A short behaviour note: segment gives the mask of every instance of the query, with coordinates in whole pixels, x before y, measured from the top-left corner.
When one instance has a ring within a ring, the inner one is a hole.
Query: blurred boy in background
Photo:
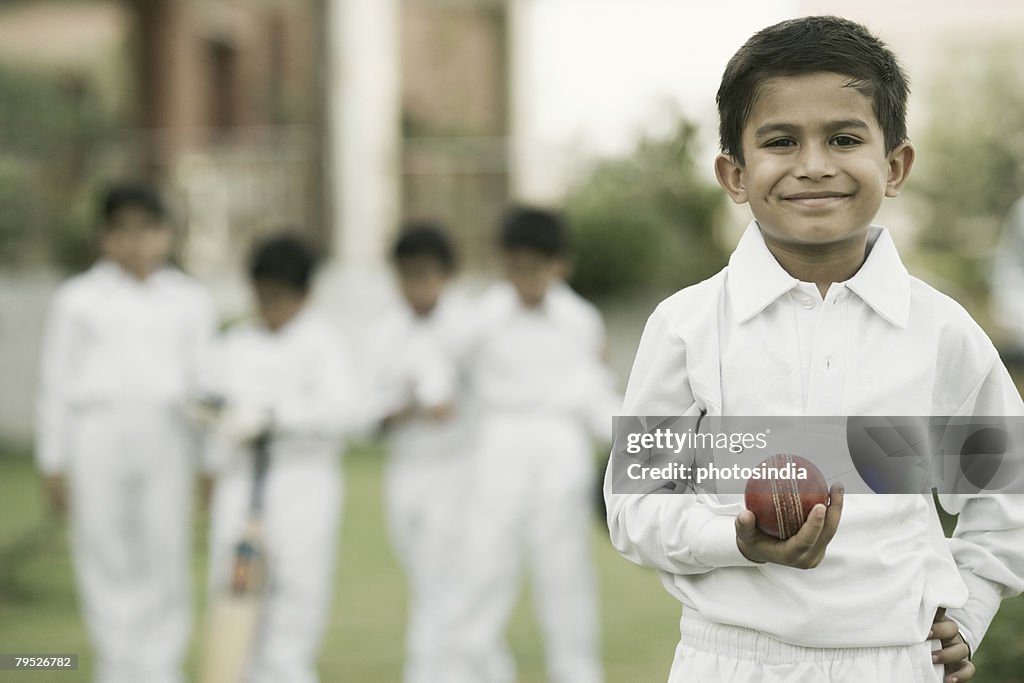
[[[464,398],[464,354],[472,318],[466,300],[447,290],[455,267],[455,251],[443,227],[419,221],[405,226],[392,251],[404,304],[379,327],[372,346],[374,387],[379,405],[377,413],[384,423],[388,454],[384,477],[387,521],[396,555],[406,573],[409,585],[409,603],[404,680],[408,683],[439,683],[449,680],[451,662],[452,612],[463,587],[456,581],[465,524],[468,463],[469,418]]]
[[[301,239],[287,234],[269,237],[256,246],[249,265],[249,274],[258,305],[258,318],[229,329],[214,349],[204,381],[205,392],[223,401],[222,428],[213,434],[208,462],[216,477],[211,513],[210,566],[210,595],[222,594],[230,583],[234,548],[246,529],[253,476],[252,446],[255,439],[269,434],[269,463],[264,484],[262,519],[267,578],[266,597],[250,661],[248,681],[259,683],[312,683],[317,681],[316,658],[329,610],[343,495],[340,459],[343,435],[353,424],[355,389],[344,347],[333,329],[310,308],[308,301],[315,263],[314,253]]]
[[[548,676],[555,683],[587,683],[604,680],[599,655],[596,582],[589,552],[594,461],[590,431],[596,426],[601,437],[610,437],[611,419],[617,408],[610,374],[603,363],[604,324],[596,308],[569,288],[563,279],[568,269],[569,239],[567,225],[557,213],[521,207],[508,213],[501,226],[501,256],[507,280],[496,285],[482,297],[472,363],[473,392],[480,414],[475,450],[474,507],[467,519],[472,544],[472,576],[466,577],[473,624],[463,635],[474,652],[474,675],[478,681],[506,681],[514,679],[511,662],[504,655],[504,629],[519,590],[519,571],[525,550],[529,559],[536,609],[546,646]]]
[[[54,511],[70,510],[72,553],[85,622],[96,652],[95,680],[104,683],[142,681],[171,683],[183,680],[180,667],[190,629],[189,532],[196,443],[185,419],[184,402],[194,386],[201,351],[216,327],[212,301],[197,283],[167,263],[174,239],[162,201],[150,186],[127,182],[111,187],[101,202],[100,258],[90,270],[67,281],[57,291],[49,314],[43,344],[36,455]]]

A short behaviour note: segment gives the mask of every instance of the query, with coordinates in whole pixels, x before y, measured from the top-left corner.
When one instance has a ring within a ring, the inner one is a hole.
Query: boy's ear
[[[911,143],[905,141],[896,147],[888,156],[888,172],[885,195],[887,197],[897,197],[908,178],[916,156],[916,151]]]
[[[718,182],[736,204],[745,204],[748,200],[748,194],[745,182],[743,166],[733,156],[720,153],[715,160],[715,172]]]

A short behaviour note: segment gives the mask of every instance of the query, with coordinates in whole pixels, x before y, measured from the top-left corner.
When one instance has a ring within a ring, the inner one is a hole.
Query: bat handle
[[[259,538],[261,531],[258,524],[252,523],[249,527],[244,537],[236,546],[235,561],[231,578],[231,590],[233,594],[240,595],[250,593],[262,583],[263,557],[259,547]]]

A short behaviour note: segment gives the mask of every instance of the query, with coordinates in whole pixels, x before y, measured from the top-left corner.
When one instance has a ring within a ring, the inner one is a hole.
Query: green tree
[[[928,96],[931,121],[918,142],[919,161],[908,189],[920,211],[919,260],[930,271],[957,286],[978,305],[987,298],[989,269],[1001,226],[1013,202],[1024,194],[1024,47],[1018,44],[1003,43],[980,47],[976,45],[952,51],[940,69],[937,85]]]
[[[86,205],[91,203],[90,155],[101,140],[110,137],[116,123],[113,115],[103,109],[89,79],[85,76],[41,71],[0,68],[0,264],[9,266],[53,262],[70,269],[79,269],[92,258],[93,219]]]
[[[603,160],[595,164],[585,178],[569,192],[565,206],[575,234],[575,267],[572,284],[583,295],[594,298],[640,290],[658,290],[671,291],[707,278],[725,265],[727,255],[715,239],[716,224],[723,202],[723,195],[719,188],[700,177],[695,168],[696,126],[681,119],[673,134],[665,139],[644,139],[628,158]]]

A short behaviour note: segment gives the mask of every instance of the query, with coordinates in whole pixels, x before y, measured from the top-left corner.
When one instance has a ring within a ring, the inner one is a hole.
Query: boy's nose
[[[832,156],[829,152],[827,145],[810,144],[801,146],[797,159],[796,175],[801,178],[816,180],[834,175],[835,168]]]

